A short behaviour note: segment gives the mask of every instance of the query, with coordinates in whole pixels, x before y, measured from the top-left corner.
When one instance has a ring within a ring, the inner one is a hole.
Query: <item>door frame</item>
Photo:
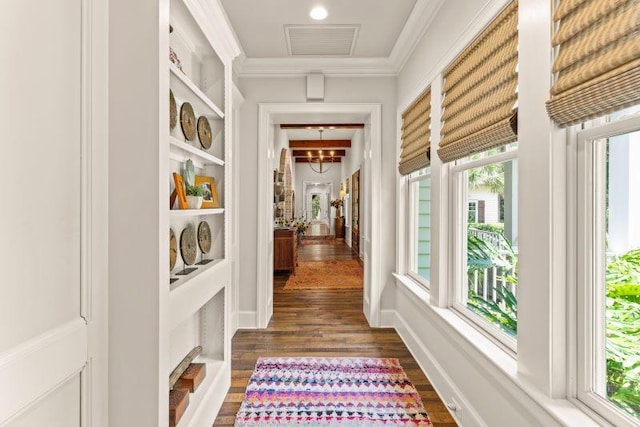
[[[364,236],[364,274],[363,311],[371,327],[380,327],[380,302],[382,290],[381,275],[381,226],[380,193],[369,190],[373,188],[381,188],[382,153],[381,128],[381,103],[259,103],[258,108],[258,230],[257,255],[257,328],[266,328],[273,313],[273,211],[271,202],[273,200],[272,169],[275,154],[274,142],[270,136],[270,130],[279,115],[307,117],[311,115],[343,115],[364,117],[365,129],[365,144],[363,164],[369,172],[362,177],[367,195],[364,200],[363,212],[360,216],[362,225],[360,229]]]
[[[311,188],[317,185],[326,186],[329,193],[327,202],[328,206],[329,221],[328,225],[331,226],[330,221],[331,207],[329,203],[331,196],[333,193],[333,182],[321,182],[303,181],[303,207],[304,207],[303,211],[305,211],[308,216],[309,212],[307,212],[307,195],[311,192]]]

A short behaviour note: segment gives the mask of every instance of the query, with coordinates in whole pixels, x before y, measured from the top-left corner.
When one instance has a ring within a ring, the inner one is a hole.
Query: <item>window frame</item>
[[[596,372],[606,366],[605,343],[605,271],[606,267],[602,261],[605,257],[606,226],[602,222],[606,205],[605,197],[606,175],[604,158],[606,154],[606,139],[627,133],[640,131],[640,114],[601,125],[602,121],[587,122],[584,129],[573,128],[569,136],[575,142],[576,160],[575,183],[574,190],[576,194],[572,198],[576,204],[576,278],[573,288],[576,303],[573,310],[576,319],[574,349],[575,358],[569,360],[570,370],[570,386],[573,399],[584,405],[609,422],[622,427],[638,426],[638,421],[625,413],[603,396],[591,390],[604,386],[598,383]]]
[[[427,179],[431,179],[432,175],[431,167],[429,166],[408,176],[407,181],[407,207],[406,248],[406,274],[413,280],[429,291],[431,287],[430,281],[421,276],[417,270],[417,246],[418,226],[417,213],[419,200],[413,194],[415,186],[419,189],[420,183]],[[430,226],[432,229],[433,224],[431,222]]]
[[[450,166],[451,204],[450,222],[452,231],[452,248],[451,252],[452,268],[452,279],[450,283],[450,309],[500,347],[508,354],[515,358],[517,351],[517,340],[490,323],[485,319],[472,311],[459,301],[467,300],[468,294],[467,284],[466,251],[468,216],[468,190],[467,186],[468,178],[468,170],[496,163],[504,163],[518,159],[518,146],[507,146],[507,150],[475,160],[465,161],[459,161]]]

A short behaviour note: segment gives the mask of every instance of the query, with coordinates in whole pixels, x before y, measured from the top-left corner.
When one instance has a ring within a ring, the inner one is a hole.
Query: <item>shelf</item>
[[[230,386],[230,363],[201,356],[194,360],[195,363],[206,363],[206,375],[203,381],[195,392],[191,394],[189,404],[183,416],[176,427],[197,427],[207,425],[211,425],[213,421],[212,414],[217,413],[222,405],[227,391]]]
[[[179,155],[185,156],[175,160],[183,161],[189,158],[189,154],[197,157],[201,162],[203,166],[217,165],[224,166],[225,162],[221,159],[206,152],[194,146],[182,141],[175,137],[169,136],[170,147],[172,154],[177,151]]]
[[[172,330],[200,309],[223,288],[230,283],[230,278],[229,263],[224,259],[218,259],[204,266],[195,266],[199,269],[186,276],[179,276],[171,275],[172,278],[180,278],[170,286],[170,319],[169,330]],[[176,268],[175,273],[180,271]]]
[[[223,208],[211,208],[209,209],[174,209],[170,210],[170,217],[191,217],[209,215],[217,215],[225,213]]]
[[[221,119],[225,117],[221,109],[216,106],[184,73],[177,68],[173,63],[169,62],[170,78],[170,87],[176,97],[180,99],[191,103],[197,115],[216,116]]]

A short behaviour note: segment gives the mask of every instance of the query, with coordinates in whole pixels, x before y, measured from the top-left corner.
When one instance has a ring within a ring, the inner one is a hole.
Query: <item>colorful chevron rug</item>
[[[386,426],[430,426],[431,422],[423,406],[419,395],[396,358],[259,358],[247,387],[245,397],[236,418],[235,426],[367,426],[371,427]]]

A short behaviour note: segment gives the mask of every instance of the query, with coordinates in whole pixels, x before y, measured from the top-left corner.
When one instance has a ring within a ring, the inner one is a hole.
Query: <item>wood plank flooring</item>
[[[455,427],[455,422],[395,330],[387,328],[374,329],[369,327],[362,311],[362,290],[307,290],[283,291],[288,275],[274,276],[274,313],[267,330],[248,330],[238,331],[232,341],[233,354],[232,363],[232,384],[213,426],[232,426],[244,395],[245,389],[258,357],[297,356],[393,357],[398,359],[418,391],[435,427]],[[352,259],[356,257],[347,245],[300,245],[299,250],[299,260]]]

